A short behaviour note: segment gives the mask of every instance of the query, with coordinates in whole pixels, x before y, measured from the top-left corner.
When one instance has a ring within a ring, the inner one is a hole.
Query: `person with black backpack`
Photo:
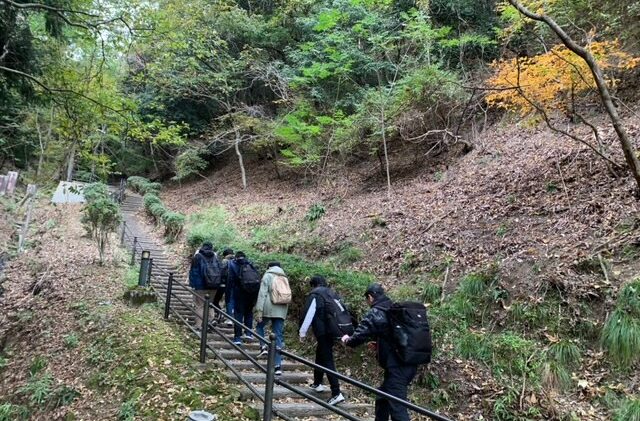
[[[225,298],[225,309],[226,313],[233,317],[233,299],[231,289],[227,287],[229,261],[234,259],[233,249],[225,248],[222,253],[222,259],[221,263],[222,273],[222,283],[221,287],[217,289],[213,302],[216,307],[220,308],[220,303],[224,295]],[[216,321],[219,322],[225,317],[220,313],[216,316]],[[224,324],[232,325],[231,320],[227,320]]]
[[[232,291],[234,319],[251,329],[253,328],[253,309],[256,303],[261,283],[261,277],[252,262],[247,259],[244,252],[238,251],[235,255],[234,259],[229,261],[228,269],[227,290],[231,284]],[[248,341],[253,340],[253,336],[249,330],[245,330],[244,336],[242,333],[242,327],[235,323],[234,330],[234,344],[239,345],[243,344],[243,339]]]
[[[350,347],[356,347],[370,340],[376,340],[377,356],[378,362],[384,370],[384,380],[379,390],[407,401],[407,389],[416,374],[418,364],[429,362],[431,353],[431,339],[424,306],[419,303],[394,303],[386,296],[383,288],[380,284],[374,283],[367,288],[365,295],[370,310],[355,330],[354,335],[344,335],[341,340],[345,344]],[[409,421],[408,411],[405,406],[382,397],[377,397],[375,404],[375,421]],[[421,311],[417,306],[422,306]]]
[[[201,329],[204,310],[205,295],[209,295],[213,300],[216,290],[222,285],[222,271],[220,262],[216,254],[213,249],[213,245],[209,242],[204,242],[200,248],[195,254],[192,259],[189,274],[189,282],[195,293],[194,298],[194,304],[196,316],[195,323],[196,328]],[[210,312],[208,322],[213,319],[213,312]]]
[[[333,351],[333,346],[336,340],[347,334],[353,333],[353,326],[351,316],[335,291],[328,287],[325,277],[315,274],[310,281],[311,291],[307,297],[300,326],[299,335],[302,341],[311,326],[317,341],[315,363],[336,372]],[[326,402],[331,405],[336,405],[346,400],[340,390],[340,384],[336,377],[327,373],[331,391],[331,398]],[[314,382],[309,387],[316,392],[322,392],[327,390],[323,384],[324,371],[316,368],[314,372]]]

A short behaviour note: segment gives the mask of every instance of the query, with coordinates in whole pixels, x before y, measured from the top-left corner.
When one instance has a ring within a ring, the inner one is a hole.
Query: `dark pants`
[[[331,370],[336,371],[333,353],[333,349],[334,339],[329,335],[324,335],[317,338],[317,345],[316,350],[315,363]],[[340,388],[338,378],[323,371],[316,368],[314,371],[314,384],[318,385],[322,384],[324,375],[326,373],[331,388],[332,396],[340,395]]]
[[[258,293],[249,293],[236,289],[234,292],[234,315],[237,320],[242,323],[250,329],[253,329],[253,309],[256,303]],[[234,340],[240,340],[242,335],[242,329],[237,323],[234,327]],[[246,334],[252,334],[248,331],[245,331]]]
[[[214,297],[212,303],[213,303],[215,307],[220,308],[220,303],[223,296],[226,288],[222,287],[217,289]]]
[[[417,370],[417,366],[413,365],[407,366],[396,366],[385,369],[383,382],[379,389],[389,394],[407,401],[407,390],[408,386],[416,374]],[[392,421],[409,421],[408,411],[406,407],[382,397],[377,397],[375,404],[375,421],[388,421],[390,416]]]

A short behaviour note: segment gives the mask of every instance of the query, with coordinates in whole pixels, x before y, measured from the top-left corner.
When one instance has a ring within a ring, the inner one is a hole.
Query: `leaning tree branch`
[[[640,163],[635,153],[635,149],[624,127],[614,104],[601,68],[592,54],[585,48],[576,43],[553,19],[546,15],[533,13],[524,6],[518,0],[509,0],[509,3],[513,6],[523,15],[533,20],[545,23],[561,40],[566,47],[584,60],[590,68],[596,84],[603,104],[610,118],[612,124],[618,136],[625,160],[634,178],[639,190],[640,188]]]
[[[0,71],[5,71],[11,73],[16,74],[27,79],[36,84],[42,88],[49,93],[64,93],[74,95],[84,99],[93,103],[96,105],[114,112],[124,117],[124,111],[132,111],[128,109],[121,109],[119,110],[105,104],[95,99],[76,91],[69,89],[53,88],[48,86],[41,81],[35,77],[27,73],[0,65]]]

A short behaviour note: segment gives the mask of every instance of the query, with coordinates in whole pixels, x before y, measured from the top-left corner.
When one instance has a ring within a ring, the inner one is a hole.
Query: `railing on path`
[[[326,368],[288,351],[276,348],[273,333],[268,339],[257,334],[254,330],[240,322],[220,308],[211,303],[211,298],[208,294],[202,297],[187,285],[175,279],[174,273],[167,270],[153,263],[150,276],[157,282],[148,284],[161,302],[164,298],[164,318],[168,319],[172,314],[196,336],[200,339],[199,360],[205,364],[208,350],[221,362],[244,384],[254,397],[263,402],[263,421],[272,421],[273,415],[286,421],[294,421],[291,417],[272,407],[274,385],[279,385],[301,397],[313,402],[338,415],[352,421],[365,421],[338,406],[330,405],[323,400],[275,376],[275,355],[277,350],[283,355],[312,369],[317,369],[322,371],[352,385],[361,390],[400,404],[412,411],[438,421],[449,421],[451,420],[428,409],[399,398],[338,372]],[[206,342],[209,332],[215,333],[248,360],[258,370],[266,374],[264,397],[253,384],[243,378],[242,374],[217,350]],[[215,324],[208,320],[211,309],[227,320],[231,320],[234,325],[252,333],[261,343],[265,343],[268,348],[267,365],[262,364],[241,346],[236,344]],[[178,301],[196,320],[201,319],[193,307],[193,302],[188,302],[175,291],[185,292],[192,300],[204,298],[204,309],[199,328],[194,327],[183,314],[175,309],[173,303]],[[121,243],[123,247],[128,239],[131,245],[131,265],[133,265],[143,249],[139,240],[124,222],[121,231]],[[163,278],[166,279],[166,289],[158,288],[157,284],[164,284]]]

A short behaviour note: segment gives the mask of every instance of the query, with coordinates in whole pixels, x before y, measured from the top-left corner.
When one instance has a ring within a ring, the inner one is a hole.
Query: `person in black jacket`
[[[310,286],[313,288],[306,300],[303,316],[300,325],[299,335],[301,340],[305,337],[309,327],[312,327],[314,335],[317,340],[315,363],[328,369],[336,371],[333,352],[333,344],[336,339],[330,332],[326,322],[325,303],[327,299],[337,298],[337,294],[327,286],[325,278],[319,275],[314,275],[310,281]],[[344,401],[345,399],[340,390],[339,380],[334,376],[327,374],[327,376],[332,394],[331,397],[327,402],[331,405],[335,405]],[[314,382],[310,387],[313,391],[322,392],[327,388],[322,384],[325,372],[320,369],[314,369]]]
[[[383,287],[379,284],[370,284],[365,293],[366,300],[371,308],[356,329],[352,336],[344,335],[341,339],[343,343],[350,347],[356,347],[371,339],[377,340],[377,361],[384,370],[384,380],[379,390],[407,401],[407,390],[417,371],[417,366],[404,364],[397,355],[390,341],[390,328],[387,313],[392,304],[391,300],[386,296]],[[406,406],[378,396],[375,403],[375,421],[388,421],[390,416],[392,421],[406,421],[410,420]]]
[[[206,288],[206,283],[207,259],[217,259],[217,256],[213,249],[212,243],[208,242],[204,242],[200,248],[192,258],[189,274],[189,281],[190,285],[194,290],[194,304],[196,316],[195,321],[196,330],[201,328],[204,311],[205,296],[208,295],[213,299],[216,290]],[[210,312],[208,322],[213,319],[213,314]]]

